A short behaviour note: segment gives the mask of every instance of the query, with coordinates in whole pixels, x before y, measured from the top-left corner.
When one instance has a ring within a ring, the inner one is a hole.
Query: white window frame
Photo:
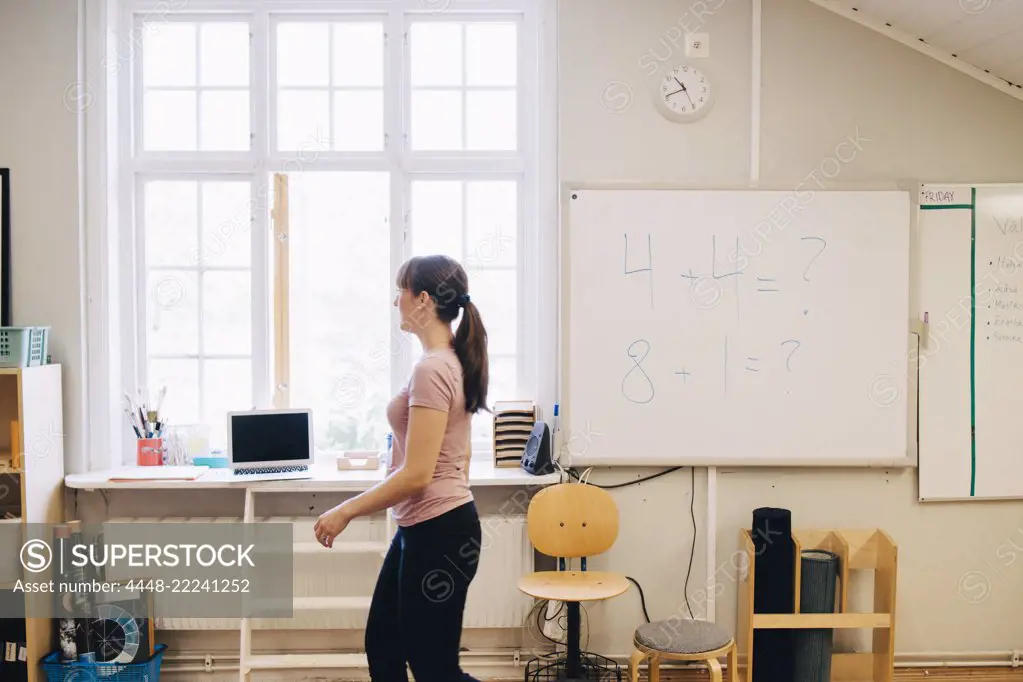
[[[85,113],[85,162],[83,171],[86,193],[88,386],[89,456],[79,469],[98,469],[133,461],[134,449],[120,408],[123,392],[141,386],[146,360],[144,344],[145,314],[138,299],[144,292],[144,250],[134,226],[139,177],[193,177],[197,171],[250,180],[256,205],[263,209],[262,183],[269,183],[271,174],[302,162],[301,153],[273,153],[268,137],[275,119],[270,23],[285,15],[346,19],[386,17],[384,108],[386,141],[384,152],[317,151],[317,170],[382,170],[391,173],[391,225],[404,225],[404,230],[392,229],[392,265],[409,255],[408,220],[411,180],[437,176],[482,179],[485,173],[520,179],[517,263],[519,334],[516,353],[520,387],[531,387],[544,415],[556,400],[559,287],[558,194],[556,164],[556,7],[546,0],[448,0],[443,12],[432,14],[424,0],[186,0],[84,0],[84,79],[97,103]],[[140,95],[131,72],[140,70],[137,13],[166,15],[168,21],[249,19],[252,29],[250,94],[252,146],[249,152],[132,152],[135,141],[142,142]],[[473,20],[513,15],[519,19],[518,152],[412,152],[410,148],[408,24],[415,21]],[[268,277],[256,273],[272,255],[260,250],[270,229],[269,206],[255,214],[252,261],[253,389],[258,400],[270,405],[273,369],[268,355],[272,328]],[[399,351],[392,363],[392,388],[398,387],[410,369],[411,357]],[[475,443],[474,455],[489,456],[490,444]],[[401,107],[389,105],[396,93]]]

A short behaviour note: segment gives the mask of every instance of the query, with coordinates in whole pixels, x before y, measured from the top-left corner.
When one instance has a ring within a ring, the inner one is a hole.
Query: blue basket
[[[161,662],[167,645],[158,644],[153,657],[147,661],[128,664],[89,662],[60,662],[58,651],[48,655],[41,661],[48,682],[159,682]]]

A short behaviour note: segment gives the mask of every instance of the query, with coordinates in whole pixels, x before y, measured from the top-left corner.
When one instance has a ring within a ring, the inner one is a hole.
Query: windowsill
[[[385,470],[382,466],[374,470],[338,470],[333,463],[329,464],[313,464],[313,477],[309,479],[273,481],[240,482],[226,479],[227,469],[209,469],[200,478],[191,481],[171,480],[155,480],[120,482],[109,481],[111,476],[124,468],[69,475],[65,477],[65,486],[74,489],[94,490],[99,489],[183,489],[196,490],[229,488],[281,492],[297,492],[319,490],[358,492],[368,489],[384,479]],[[519,467],[495,467],[492,461],[474,460],[470,462],[470,487],[508,486],[513,487],[539,487],[558,483],[560,478],[558,473],[539,476],[531,475]]]

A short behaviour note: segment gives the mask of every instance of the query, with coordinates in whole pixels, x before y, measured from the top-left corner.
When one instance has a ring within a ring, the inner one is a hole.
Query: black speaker
[[[534,425],[526,444],[521,463],[523,469],[533,475],[540,475],[552,473],[556,470],[552,462],[550,430],[544,421],[537,421]]]

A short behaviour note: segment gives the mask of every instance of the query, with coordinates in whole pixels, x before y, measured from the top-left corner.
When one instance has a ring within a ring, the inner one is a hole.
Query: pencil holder
[[[158,466],[163,464],[163,453],[164,451],[162,438],[137,439],[137,466]]]

